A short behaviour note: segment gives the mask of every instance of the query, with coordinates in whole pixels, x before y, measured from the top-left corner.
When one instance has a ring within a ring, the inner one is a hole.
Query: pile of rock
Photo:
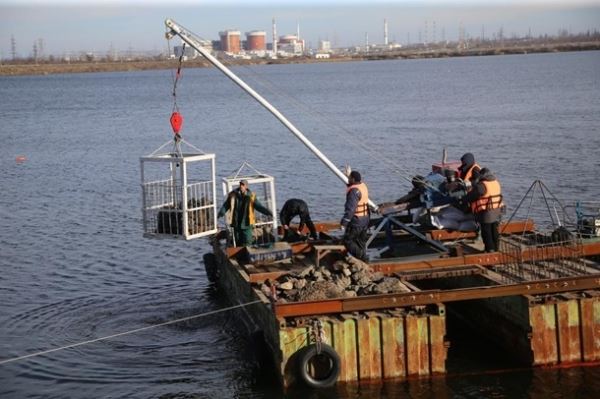
[[[353,297],[367,295],[380,294],[411,291],[397,278],[385,276],[380,272],[373,272],[369,265],[355,258],[337,261],[329,267],[323,266],[319,267],[309,266],[299,273],[285,275],[274,281],[268,281],[261,285],[261,291],[270,298],[274,287],[277,296],[277,300],[283,302],[294,302]]]

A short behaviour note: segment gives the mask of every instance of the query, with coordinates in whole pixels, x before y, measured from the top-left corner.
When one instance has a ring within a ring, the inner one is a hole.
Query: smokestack
[[[388,28],[387,21],[388,20],[384,19],[384,45],[387,46],[388,44]]]
[[[277,55],[277,39],[276,26],[275,19],[273,16],[272,23],[272,48],[274,55]]]
[[[300,33],[299,22],[297,22],[297,39],[299,42],[300,38]]]

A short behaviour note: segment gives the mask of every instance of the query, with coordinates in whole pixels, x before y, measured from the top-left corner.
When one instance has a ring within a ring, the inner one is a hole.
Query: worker
[[[427,188],[427,182],[426,178],[420,175],[416,175],[411,179],[411,183],[413,187],[407,194],[401,197],[394,202],[395,205],[404,205],[405,209],[410,209],[419,207],[423,206],[423,200],[422,196],[425,192]]]
[[[357,171],[352,171],[348,178],[344,214],[340,222],[342,229],[345,229],[343,238],[343,242],[349,254],[365,262],[368,261],[366,252],[367,230],[369,226],[370,218],[370,211],[368,205],[369,198],[367,185],[361,181],[361,174]]]
[[[466,198],[471,208],[473,214],[480,227],[482,240],[485,248],[485,252],[496,252],[499,248],[499,233],[498,228],[504,206],[502,199],[501,189],[500,184],[492,172],[488,168],[484,168],[479,171],[479,179],[475,181],[472,190],[467,194]]]
[[[458,169],[459,174],[458,177],[463,181],[466,186],[467,191],[470,191],[474,179],[481,168],[475,161],[475,156],[471,153],[465,153],[461,158],[461,165]]]
[[[465,200],[462,200],[472,189],[473,184],[478,178],[481,167],[475,162],[475,156],[471,153],[465,153],[461,158],[461,164],[458,169],[458,177],[456,180],[450,173],[446,174],[446,181],[444,189],[448,194],[448,196],[457,200],[454,205],[459,210],[464,213],[471,213],[468,204]]]
[[[255,210],[272,217],[273,215],[270,210],[262,205],[256,197],[256,194],[249,189],[247,180],[241,180],[238,188],[231,191],[224,202],[219,211],[218,217],[223,217],[227,212],[227,223],[234,229],[234,245],[239,247],[253,244],[253,230],[255,222]]]
[[[293,235],[290,229],[290,223],[294,217],[299,216],[300,218],[300,222],[297,231],[301,232],[305,224],[308,227],[311,239],[317,239],[317,234],[315,226],[311,219],[307,203],[301,199],[292,198],[285,202],[280,212],[280,221],[284,230],[284,241],[288,241],[292,239]]]

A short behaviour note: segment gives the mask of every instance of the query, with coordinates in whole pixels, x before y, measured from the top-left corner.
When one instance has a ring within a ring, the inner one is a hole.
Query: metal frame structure
[[[333,164],[310,140],[276,108],[248,85],[207,51],[202,45],[199,39],[195,37],[192,33],[171,19],[166,19],[165,24],[168,30],[166,34],[167,40],[177,35],[186,43],[196,50],[212,64],[259,103],[272,114],[293,134],[312,152],[316,155],[318,159],[338,177],[344,184],[348,184],[348,177]],[[421,235],[415,230],[404,224],[399,222],[395,219],[391,219],[395,224],[399,225],[402,229],[433,246],[440,251],[447,252],[447,249],[440,243]],[[373,210],[377,210],[378,206],[371,200],[369,200],[369,205]]]
[[[432,304],[507,296],[522,295],[550,294],[598,289],[600,288],[600,274],[544,280],[514,284],[444,290],[434,290],[376,295],[352,298],[343,298],[306,302],[274,303],[275,314],[279,317],[293,317],[340,313],[412,306],[420,306]]]
[[[176,238],[188,240],[208,236],[217,232],[215,154],[193,153],[181,153],[180,148],[177,144],[172,152],[159,154],[160,149],[149,155],[140,158],[143,204],[142,208],[144,236],[154,238]],[[195,181],[190,172],[190,167],[202,162],[210,162],[210,180]],[[148,167],[158,163],[159,174],[164,177],[156,179],[156,176],[149,176]]]
[[[247,180],[249,187],[257,196],[262,203],[273,212],[273,217],[271,220],[266,216],[256,212],[256,222],[254,226],[255,232],[268,226],[271,230],[275,241],[277,241],[277,228],[278,224],[276,216],[276,205],[274,179],[273,177],[266,175],[256,175],[252,176],[248,176],[232,178],[222,178],[223,194],[225,198],[229,192],[236,188],[241,180]],[[260,187],[260,189],[256,189],[256,187]],[[264,244],[265,242],[258,242]]]

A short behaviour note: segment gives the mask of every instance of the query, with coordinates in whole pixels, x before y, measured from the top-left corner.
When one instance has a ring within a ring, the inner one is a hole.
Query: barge
[[[315,223],[318,239],[301,239],[306,231],[298,231],[298,242],[282,242],[276,217],[260,217],[255,227],[256,246],[235,247],[230,230],[218,230],[215,155],[183,150],[179,129],[174,126],[175,142],[171,151],[154,153],[141,159],[144,233],[149,237],[191,239],[209,236],[213,251],[204,257],[207,274],[232,304],[242,306],[245,322],[272,363],[283,386],[306,385],[314,388],[329,387],[339,382],[358,382],[445,374],[449,347],[452,343],[447,334],[448,311],[452,311],[470,327],[484,334],[522,363],[532,366],[590,364],[600,361],[600,207],[584,213],[578,204],[575,222],[569,222],[567,206],[547,203],[556,199],[542,192],[553,225],[551,230],[537,228],[531,218],[514,218],[521,204],[502,226],[499,251],[485,253],[477,232],[446,228],[430,222],[439,207],[429,198],[422,198],[426,205],[419,219],[408,209],[383,210],[371,202],[374,216],[371,221],[367,263],[347,255],[341,239],[339,222]],[[173,21],[166,20],[168,38],[179,36],[279,119],[308,148],[345,184],[349,180],[292,123],[205,50],[193,34]],[[274,178],[256,170],[244,174],[245,162],[237,172],[223,179],[223,196],[244,179],[261,201],[276,214]],[[433,164],[432,175],[443,175],[457,166],[444,158],[442,164]],[[537,188],[544,189],[542,182],[534,182],[524,198]]]
[[[234,304],[261,301],[245,309],[254,333],[262,337],[284,387],[302,384],[314,387],[328,386],[336,381],[345,382],[368,381],[445,373],[448,347],[452,344],[447,338],[447,309],[452,306],[467,325],[489,338],[521,364],[539,366],[597,363],[600,359],[600,240],[596,237],[566,242],[551,242],[535,231],[534,223],[528,220],[507,223],[502,226],[501,251],[493,253],[482,252],[482,244],[474,233],[460,233],[436,229],[418,228],[425,237],[434,237],[450,249],[449,255],[433,251],[426,254],[411,255],[410,248],[421,246],[412,235],[399,231],[393,238],[403,249],[405,256],[372,260],[366,265],[373,274],[381,274],[378,279],[395,277],[402,288],[383,294],[355,295],[353,290],[344,291],[339,297],[308,301],[287,301],[282,295],[293,288],[280,289],[282,283],[303,275],[311,282],[328,280],[320,276],[329,270],[335,282],[336,263],[346,263],[345,249],[331,233],[337,230],[336,223],[317,223],[320,240],[290,244],[290,258],[266,264],[252,258],[252,247],[228,247],[225,239],[212,239],[213,253],[205,257],[207,272]],[[311,350],[316,362],[319,344],[327,345],[335,353],[324,353],[326,368],[311,365],[306,353]],[[377,237],[371,250],[378,251],[377,244],[386,244],[384,237]],[[273,244],[271,251],[282,251]]]

